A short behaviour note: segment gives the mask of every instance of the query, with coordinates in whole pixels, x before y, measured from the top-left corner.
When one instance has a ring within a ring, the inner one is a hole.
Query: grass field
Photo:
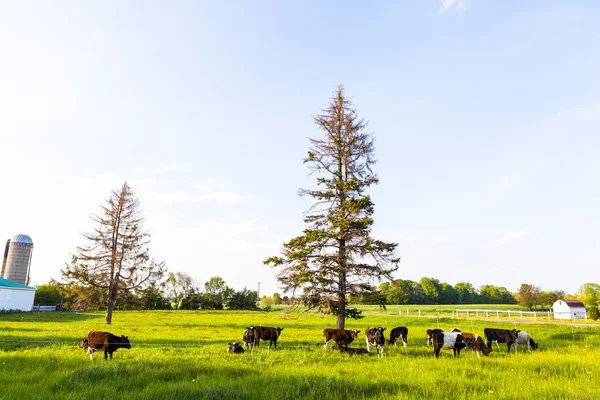
[[[479,359],[468,351],[453,360],[450,351],[443,351],[439,359],[434,358],[432,349],[425,346],[426,328],[438,326],[448,330],[456,326],[482,335],[484,327],[513,328],[515,323],[397,316],[397,311],[366,307],[364,320],[347,322],[347,328],[363,331],[351,346],[365,347],[364,330],[369,326],[383,326],[390,330],[397,325],[409,327],[408,348],[386,346],[384,359],[374,356],[347,356],[322,346],[322,328],[336,326],[334,317],[306,313],[295,320],[280,310],[268,312],[184,311],[116,312],[111,327],[104,326],[104,313],[28,313],[0,314],[0,399],[232,399],[336,399],[340,398],[415,399],[419,398],[442,399],[600,399],[600,326],[572,326],[568,324],[520,323],[518,328],[529,332],[540,344],[540,350],[531,353],[507,354],[505,344],[499,352],[496,347],[489,357]],[[119,349],[112,360],[104,361],[101,353],[97,353],[93,361],[76,345],[92,328],[130,336],[132,350]],[[280,326],[284,328],[277,349],[268,349],[264,342],[259,348],[237,355],[226,353],[227,341],[241,341],[244,328],[249,325]]]

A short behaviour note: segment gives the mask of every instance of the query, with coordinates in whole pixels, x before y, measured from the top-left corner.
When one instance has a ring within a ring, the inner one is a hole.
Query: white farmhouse
[[[34,297],[36,289],[28,286],[8,279],[0,278],[0,310],[10,310],[31,311],[34,300]]]
[[[554,314],[554,319],[587,319],[586,306],[581,302],[577,300],[557,300],[552,307]]]

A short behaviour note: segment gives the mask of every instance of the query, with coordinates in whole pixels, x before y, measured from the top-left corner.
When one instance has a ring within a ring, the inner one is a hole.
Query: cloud
[[[503,244],[503,243],[521,240],[525,238],[529,235],[529,233],[524,231],[513,231],[502,235],[499,237],[492,240],[492,244],[497,245]]]
[[[451,8],[451,7],[456,6],[456,8],[461,9],[465,7],[465,0],[443,0],[442,3],[441,7],[440,12],[444,12]]]

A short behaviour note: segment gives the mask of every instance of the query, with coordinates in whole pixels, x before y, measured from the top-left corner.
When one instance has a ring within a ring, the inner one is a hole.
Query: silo
[[[12,238],[8,247],[8,253],[6,259],[6,265],[3,276],[6,279],[24,284],[28,284],[29,276],[29,271],[31,260],[33,245],[31,238],[27,235],[19,234]]]

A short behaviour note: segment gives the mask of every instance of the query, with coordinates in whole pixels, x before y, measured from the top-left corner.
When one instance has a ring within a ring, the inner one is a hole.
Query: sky
[[[599,282],[600,230],[600,45],[600,3],[593,1],[526,1],[447,0],[358,2],[354,1],[179,1],[27,2],[7,0],[0,5],[0,239],[27,233],[34,243],[31,272],[33,285],[61,278],[60,270],[93,227],[90,217],[110,194],[126,181],[136,189],[151,237],[150,253],[173,271],[188,272],[201,287],[212,276],[221,276],[230,287],[256,289],[261,281],[261,295],[279,291],[273,268],[263,265],[263,259],[280,254],[282,244],[303,231],[303,214],[313,203],[296,195],[299,188],[315,188],[316,179],[302,162],[311,138],[323,137],[311,118],[325,106],[340,83],[375,137],[379,185],[369,190],[375,205],[373,236],[397,243],[401,262],[395,278],[418,280],[425,275],[453,284],[466,280],[475,285],[492,284],[516,291],[523,282],[574,293],[585,282]]]

